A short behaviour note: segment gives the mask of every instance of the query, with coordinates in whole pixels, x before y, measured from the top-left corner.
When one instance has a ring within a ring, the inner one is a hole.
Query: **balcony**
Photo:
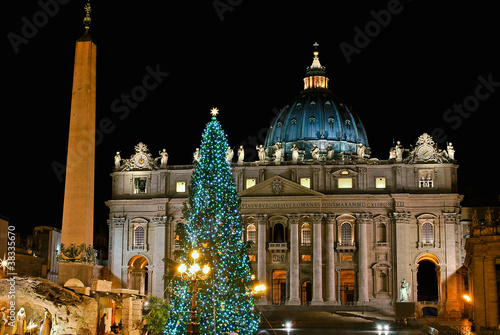
[[[288,243],[284,242],[285,243],[275,243],[269,242],[268,245],[268,250],[287,250],[288,248]]]
[[[349,252],[347,251],[354,252],[352,251],[356,250],[356,244],[355,242],[349,243],[343,243],[340,242],[336,243],[336,249],[340,251],[344,251]]]

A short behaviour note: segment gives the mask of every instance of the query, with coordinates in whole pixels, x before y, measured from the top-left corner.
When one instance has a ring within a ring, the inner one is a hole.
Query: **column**
[[[340,285],[341,271],[340,269],[336,269],[337,277],[337,295],[338,301],[342,302],[341,301],[341,289]]]
[[[328,214],[327,217],[326,232],[325,241],[326,245],[325,248],[327,252],[326,267],[326,297],[325,304],[334,304],[336,299],[335,289],[335,260],[334,239],[335,221],[336,214]],[[339,278],[336,279],[339,280]]]
[[[266,239],[267,235],[267,215],[259,214],[256,216],[258,227],[258,241],[257,245],[258,249],[257,259],[258,263],[257,268],[257,277],[259,282],[267,284],[267,274],[266,270],[267,264]],[[267,304],[267,299],[265,294],[260,300],[259,303],[263,304]]]
[[[366,227],[372,215],[368,213],[363,213],[358,216],[358,225],[359,237],[358,244],[359,248],[358,255],[358,264],[359,268],[358,279],[358,296],[359,302],[369,302],[368,293],[368,265],[367,240]]]
[[[322,278],[322,219],[324,216],[324,214],[312,214],[313,226],[313,290],[313,294],[312,298],[311,305],[323,305],[324,303],[323,299]]]
[[[299,276],[300,272],[299,265],[299,221],[300,215],[296,214],[290,214],[286,216],[288,216],[290,225],[290,252],[289,261],[290,267],[289,271],[290,277],[289,284],[290,282],[290,287],[289,300],[287,301],[287,305],[300,305],[300,280]]]

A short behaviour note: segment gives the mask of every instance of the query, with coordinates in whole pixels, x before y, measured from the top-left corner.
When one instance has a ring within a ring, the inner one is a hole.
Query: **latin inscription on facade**
[[[303,208],[391,208],[394,206],[394,202],[364,202],[334,202],[328,203],[306,202],[280,203],[274,203],[270,202],[264,203],[241,203],[241,209],[270,209]],[[395,205],[399,207],[404,206],[404,202],[396,202]]]
[[[325,208],[323,209],[332,208],[391,208],[395,206],[398,207],[404,207],[404,202],[368,202],[360,201],[358,202],[329,202],[325,203],[315,202],[281,202],[273,203],[275,202],[257,203],[247,203],[243,202],[241,205],[241,209],[278,209],[301,208],[319,208],[317,209]],[[168,206],[169,211],[178,211],[182,210],[182,206]]]

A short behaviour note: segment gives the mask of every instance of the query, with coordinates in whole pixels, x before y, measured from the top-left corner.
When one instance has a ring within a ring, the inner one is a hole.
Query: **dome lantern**
[[[328,89],[328,83],[329,79],[326,76],[326,67],[322,66],[319,60],[319,53],[317,49],[319,45],[316,41],[313,45],[315,47],[315,51],[313,53],[314,57],[311,66],[306,69],[306,76],[304,79],[304,90],[311,89]]]

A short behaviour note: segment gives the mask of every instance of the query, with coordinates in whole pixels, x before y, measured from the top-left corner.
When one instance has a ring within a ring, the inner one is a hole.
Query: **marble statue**
[[[391,148],[391,150],[389,152],[389,159],[396,159],[396,152],[395,148]]]
[[[159,153],[161,157],[160,163],[162,166],[166,166],[168,161],[168,152],[167,154],[166,149],[164,149],[160,152]]]
[[[312,148],[310,152],[314,161],[317,161],[319,158],[319,149],[315,143]]]
[[[195,163],[195,164],[199,162],[200,157],[199,156],[200,152],[199,154],[200,149],[198,148],[196,148],[195,152],[193,154],[193,163]]]
[[[447,146],[447,153],[450,160],[454,160],[455,149],[454,148],[451,142],[449,142]]]
[[[328,143],[328,145],[326,149],[327,153],[326,158],[329,162],[330,161],[334,159],[334,150],[332,146],[331,147],[331,143]]]
[[[364,158],[366,146],[365,146],[361,143],[360,142],[357,148],[357,154],[359,159],[363,159]]]
[[[404,278],[401,284],[400,289],[400,294],[401,298],[400,301],[403,302],[408,302],[410,297],[411,297],[411,285],[407,282],[405,278]]]
[[[295,145],[297,144],[292,144],[292,149],[291,147],[292,155],[292,161],[293,163],[297,163],[299,158],[299,148]]]
[[[283,159],[283,153],[284,151],[282,146],[280,142],[278,140],[275,145],[275,150],[274,155],[276,164],[280,164],[280,163]]]
[[[243,165],[245,153],[243,146],[240,146],[238,150],[238,165]]]
[[[121,159],[122,161],[120,154],[120,153],[121,152],[117,151],[115,156],[114,159],[115,169],[118,169],[119,168],[121,164]]]
[[[231,163],[234,155],[234,150],[229,146],[227,147],[226,156],[226,161],[230,163]]]
[[[397,143],[395,149],[396,158],[398,161],[402,160],[403,156],[404,149],[400,141],[397,141]]]
[[[256,149],[258,153],[258,157],[260,162],[264,162],[266,157],[265,148],[264,150],[262,143],[261,145],[256,147]]]

